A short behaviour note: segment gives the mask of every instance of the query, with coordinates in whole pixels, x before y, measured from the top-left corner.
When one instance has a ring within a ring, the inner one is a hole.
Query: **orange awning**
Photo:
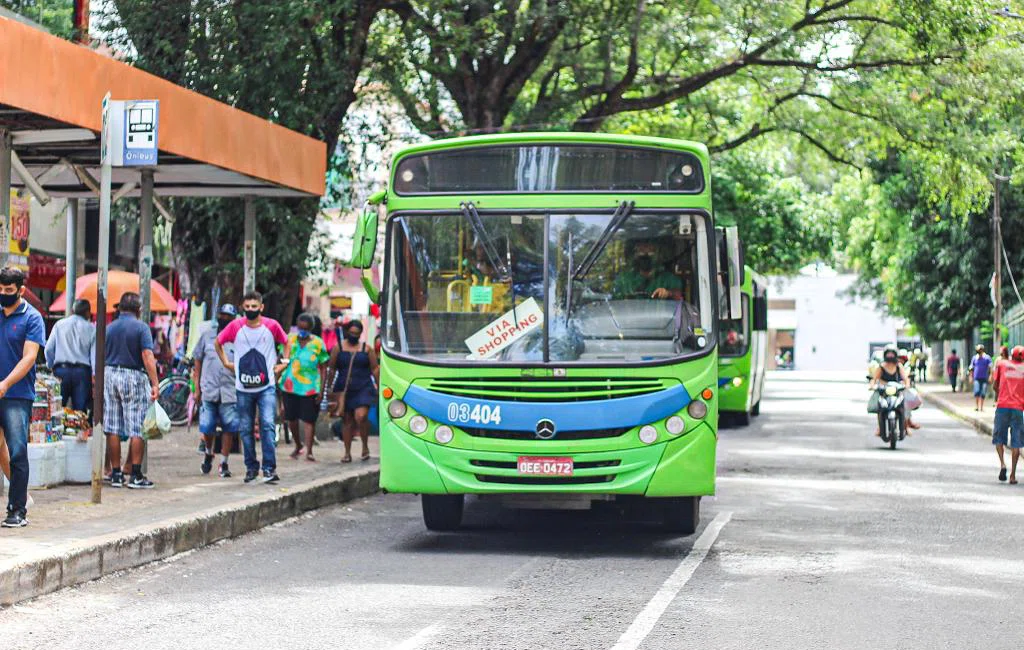
[[[35,176],[62,159],[80,165],[98,166],[99,140],[66,144],[35,142],[18,145],[18,132],[83,128],[98,133],[101,128],[101,100],[109,90],[113,99],[160,99],[159,145],[161,162],[155,173],[157,195],[205,196],[257,195],[268,196],[322,196],[325,186],[326,144],[194,92],[89,49],[0,16],[0,127],[10,128],[15,133],[15,150]],[[72,191],[67,183],[78,180],[70,169],[62,176],[54,172],[46,189],[55,195],[80,196],[81,186]]]

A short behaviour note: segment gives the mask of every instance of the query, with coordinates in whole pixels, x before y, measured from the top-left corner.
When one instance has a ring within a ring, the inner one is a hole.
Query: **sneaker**
[[[154,483],[141,474],[140,475],[131,477],[131,479],[126,483],[126,487],[132,489],[151,489],[155,487]]]
[[[110,477],[110,487],[115,488],[123,488],[126,482],[124,475],[119,471],[117,472],[113,472]]]
[[[267,484],[275,484],[280,480],[278,476],[275,471],[269,470],[264,470],[263,475],[263,482]]]
[[[244,479],[244,483],[249,483],[255,480],[258,475],[258,471],[252,470],[247,469]]]
[[[207,454],[204,456],[204,460],[201,466],[201,471],[204,476],[210,473],[212,469],[212,464],[214,456],[211,454]]]
[[[219,476],[222,478],[231,478],[231,473],[227,462],[221,462],[219,468]]]
[[[0,527],[9,528],[18,528],[28,526],[27,513],[24,509],[20,511],[12,511],[8,512],[7,516],[0,525]]]

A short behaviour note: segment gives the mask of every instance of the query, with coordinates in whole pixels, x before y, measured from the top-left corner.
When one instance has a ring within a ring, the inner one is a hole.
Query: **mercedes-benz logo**
[[[546,440],[551,439],[556,435],[556,428],[554,422],[548,419],[541,419],[536,423],[535,430],[535,435],[538,439],[542,439]]]

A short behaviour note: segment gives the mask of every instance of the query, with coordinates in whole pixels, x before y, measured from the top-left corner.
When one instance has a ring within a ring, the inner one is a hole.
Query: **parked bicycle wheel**
[[[159,385],[159,403],[167,414],[173,426],[184,426],[188,420],[189,399],[191,393],[189,380],[185,377],[179,376],[172,376],[161,381]]]

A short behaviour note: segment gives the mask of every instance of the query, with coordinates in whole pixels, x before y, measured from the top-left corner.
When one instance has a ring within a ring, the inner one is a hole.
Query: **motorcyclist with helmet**
[[[884,349],[882,362],[876,371],[869,387],[874,389],[889,382],[895,382],[903,384],[905,388],[910,388],[910,377],[905,367],[900,361],[899,355],[901,351],[897,350],[896,346],[890,344]],[[919,429],[920,425],[912,421],[911,412],[905,412],[907,429]],[[881,436],[881,415],[879,415],[879,425],[875,432],[875,436]]]

